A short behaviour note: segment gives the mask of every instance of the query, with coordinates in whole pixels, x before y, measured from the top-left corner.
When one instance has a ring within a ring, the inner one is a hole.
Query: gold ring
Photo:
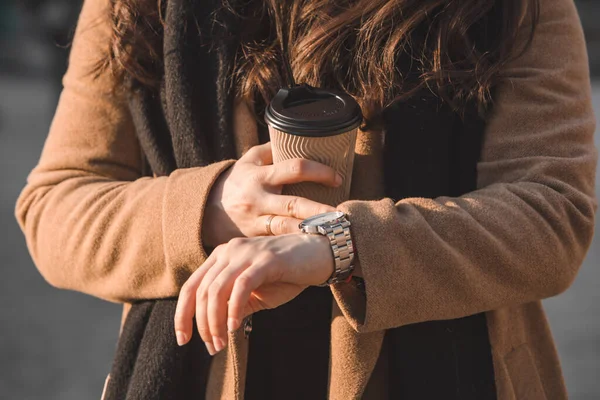
[[[269,217],[267,218],[265,223],[266,227],[267,235],[272,237],[273,233],[271,229],[271,223],[275,215],[269,215]]]

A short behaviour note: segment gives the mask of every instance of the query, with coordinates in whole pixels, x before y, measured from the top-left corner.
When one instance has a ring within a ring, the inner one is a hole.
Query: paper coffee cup
[[[315,88],[305,84],[291,88],[281,89],[272,100],[265,113],[265,119],[269,127],[274,165],[287,159],[300,158],[313,160],[332,167],[343,177],[343,184],[339,187],[335,188],[312,182],[305,182],[283,186],[283,194],[301,196],[325,204],[336,206],[349,198],[354,160],[354,152],[358,127],[362,121],[362,114],[358,103],[350,96],[342,92]]]

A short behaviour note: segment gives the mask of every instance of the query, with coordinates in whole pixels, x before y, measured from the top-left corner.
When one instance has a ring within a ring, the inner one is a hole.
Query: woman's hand
[[[209,257],[190,277],[181,290],[175,315],[175,327],[178,345],[182,345],[188,342],[192,335],[194,313],[196,317],[197,328],[211,355],[223,349],[227,342],[227,332],[238,329],[244,317],[258,311],[277,307],[291,300],[300,294],[307,286],[321,284],[330,277],[334,269],[334,259],[329,242],[326,236],[296,233],[279,236],[267,236],[251,238],[236,238],[226,244],[218,246]]]
[[[270,142],[252,148],[229,169],[221,175],[212,188],[208,200],[203,225],[203,240],[205,245],[212,247],[225,243],[236,237],[253,237],[267,234],[265,222],[270,215],[275,215],[270,225],[274,235],[297,232],[299,223],[304,219],[320,213],[334,211],[333,207],[300,197],[281,195],[283,185],[309,181],[335,187],[342,183],[342,178],[334,169],[318,162],[304,159],[292,159],[273,165],[271,146]]]

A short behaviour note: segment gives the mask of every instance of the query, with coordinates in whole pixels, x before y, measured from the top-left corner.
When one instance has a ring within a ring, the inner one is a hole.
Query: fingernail
[[[184,332],[180,331],[177,331],[176,334],[177,345],[182,346],[187,343],[187,336]]]
[[[206,345],[207,350],[211,356],[215,355],[216,353],[216,351],[214,346],[212,342],[205,342],[205,347]]]
[[[335,183],[336,183],[338,187],[339,186],[343,183],[343,177],[338,173],[336,173]]]
[[[228,318],[228,320],[227,324],[229,332],[233,332],[237,329],[239,325],[239,321],[237,319],[233,318]]]
[[[215,336],[213,336],[213,340],[216,352],[218,352],[222,350],[225,346],[225,344],[223,340],[219,337]]]

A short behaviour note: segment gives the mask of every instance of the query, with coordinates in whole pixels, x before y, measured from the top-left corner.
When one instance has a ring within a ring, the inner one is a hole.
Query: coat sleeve
[[[478,164],[477,190],[458,197],[406,198],[394,203],[390,198],[374,201],[346,201],[337,208],[349,215],[364,283],[364,293],[353,285],[337,284],[332,289],[336,300],[351,325],[360,332],[376,331],[425,321],[452,319],[557,295],[567,289],[573,281],[591,242],[597,205],[595,190],[595,174],[598,157],[594,142],[595,123],[592,106],[587,54],[582,29],[573,0],[542,0],[539,24],[531,47],[519,58],[505,66],[485,132],[481,158]],[[519,40],[524,40],[529,27],[523,27]]]
[[[177,170],[168,177],[151,178],[142,176],[142,156],[128,108],[110,73],[94,78],[92,67],[109,46],[108,0],[85,0],[74,39],[68,70],[63,80],[64,88],[39,163],[30,174],[16,205],[16,217],[26,237],[28,248],[36,265],[46,280],[56,287],[75,290],[115,302],[128,302],[139,299],[169,297],[177,294],[181,285],[207,256],[202,244],[201,227],[206,200],[212,183],[234,160],[229,160],[202,167]]]

